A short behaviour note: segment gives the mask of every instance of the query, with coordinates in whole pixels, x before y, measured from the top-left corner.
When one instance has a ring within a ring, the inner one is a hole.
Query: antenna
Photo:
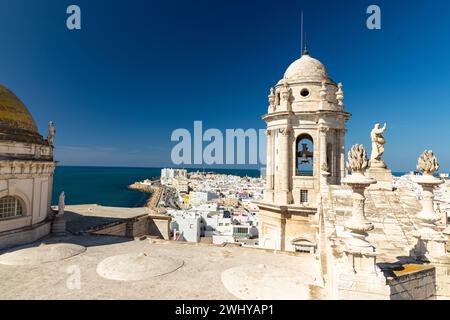
[[[303,30],[304,26],[304,22],[303,11],[301,11],[301,52],[303,49],[303,38],[304,32]]]
[[[308,53],[307,47],[307,43],[306,32],[304,32],[304,18],[303,11],[301,11],[301,45],[302,55],[307,55]]]

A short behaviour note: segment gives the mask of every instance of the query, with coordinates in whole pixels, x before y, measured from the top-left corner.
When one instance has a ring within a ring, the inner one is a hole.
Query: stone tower
[[[345,142],[346,122],[351,115],[344,110],[342,84],[336,84],[328,75],[327,71],[321,62],[313,58],[305,51],[301,58],[292,63],[286,71],[283,78],[270,91],[268,113],[262,117],[267,124],[267,166],[266,170],[267,188],[264,201],[259,203],[260,211],[260,245],[267,248],[293,251],[299,248],[313,247],[315,242],[315,232],[311,227],[310,217],[316,213],[319,191],[329,184],[338,184],[345,175]]]

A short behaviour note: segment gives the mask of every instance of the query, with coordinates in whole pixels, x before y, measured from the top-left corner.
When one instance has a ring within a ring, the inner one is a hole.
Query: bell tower
[[[314,231],[309,220],[316,212],[319,193],[331,184],[339,184],[345,175],[345,142],[346,122],[351,116],[345,110],[343,101],[344,97],[342,84],[336,84],[329,76],[323,64],[309,55],[306,49],[301,58],[293,62],[286,71],[283,78],[270,90],[268,112],[262,117],[267,125],[267,166],[266,170],[267,184],[264,201],[259,203],[260,211],[260,243],[262,247],[294,251],[296,239],[303,237],[314,243]]]

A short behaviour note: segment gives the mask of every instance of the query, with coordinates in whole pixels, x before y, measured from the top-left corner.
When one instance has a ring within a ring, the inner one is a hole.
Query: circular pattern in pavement
[[[238,298],[252,300],[306,300],[311,299],[312,289],[314,290],[314,285],[315,280],[313,276],[299,270],[294,270],[260,264],[261,265],[244,265],[225,270],[221,275],[223,286],[232,294]]]
[[[52,262],[60,261],[80,254],[86,251],[85,247],[80,245],[65,243],[60,243],[56,244],[42,244],[38,246],[30,247],[30,246],[18,248],[8,252],[0,256],[0,264],[13,266],[36,265]]]
[[[164,275],[175,271],[183,266],[184,262],[185,261],[165,256],[159,256],[146,253],[133,253],[131,254],[126,254],[109,257],[99,263],[97,267],[97,273],[101,276],[107,279],[121,281],[136,281],[143,280]]]

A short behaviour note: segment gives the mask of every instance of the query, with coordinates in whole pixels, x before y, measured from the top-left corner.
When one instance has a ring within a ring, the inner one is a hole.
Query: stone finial
[[[322,99],[322,100],[326,100],[327,94],[326,81],[322,81],[322,86],[320,91],[320,95]]]
[[[338,91],[336,93],[336,98],[340,107],[343,107],[344,105],[343,101],[344,99],[343,85],[344,84],[340,83],[338,85]]]
[[[425,150],[418,159],[418,162],[417,169],[424,174],[428,175],[432,175],[440,169],[440,167],[436,157],[433,152],[433,151],[429,150]]]
[[[348,154],[348,160],[349,166],[353,172],[361,173],[365,171],[368,167],[369,161],[367,157],[367,153],[363,145],[359,144],[361,145],[353,145],[351,149]]]

